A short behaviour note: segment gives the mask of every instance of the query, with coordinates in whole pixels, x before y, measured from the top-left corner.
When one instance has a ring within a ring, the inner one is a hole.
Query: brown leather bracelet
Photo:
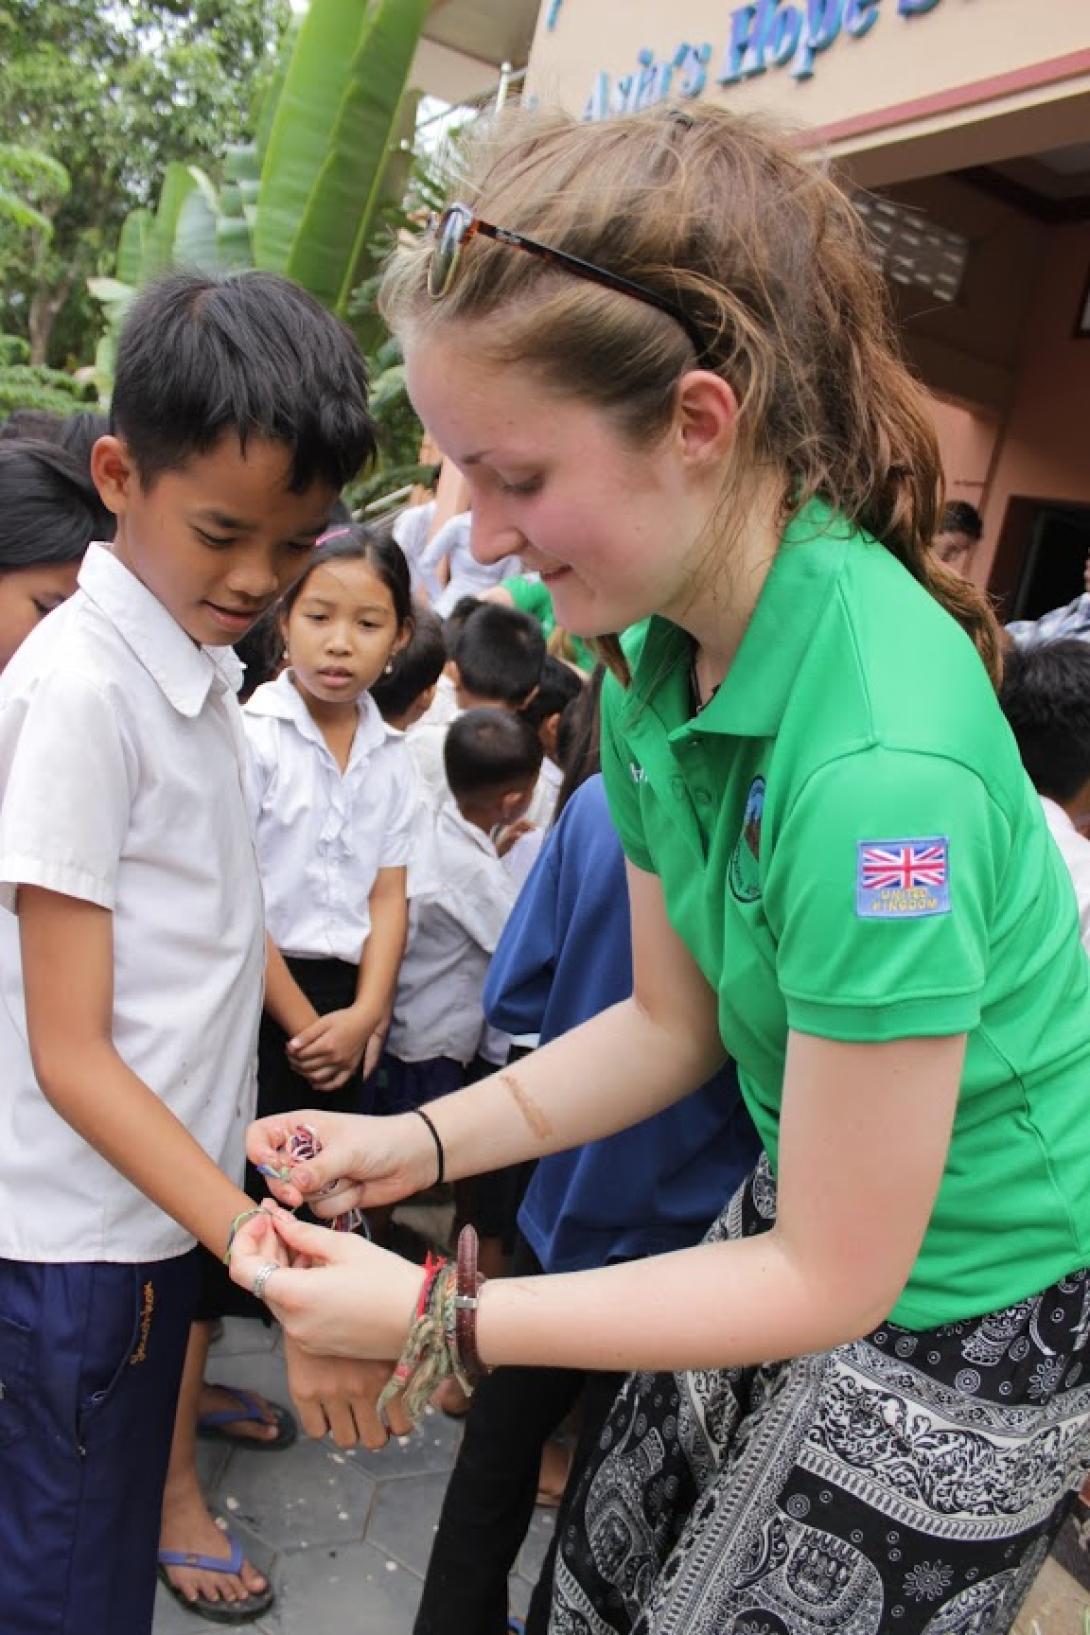
[[[482,1364],[477,1347],[477,1321],[479,1305],[479,1292],[485,1281],[477,1270],[479,1244],[477,1233],[472,1225],[466,1225],[460,1233],[457,1247],[455,1309],[455,1351],[459,1367],[471,1386],[475,1386],[488,1374],[488,1369]]]

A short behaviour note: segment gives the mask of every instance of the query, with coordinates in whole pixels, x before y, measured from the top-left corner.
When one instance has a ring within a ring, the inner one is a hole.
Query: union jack
[[[948,868],[947,847],[945,843],[908,841],[867,844],[862,847],[861,866],[863,887],[869,891],[893,887],[905,890],[922,887],[941,887],[946,885]]]

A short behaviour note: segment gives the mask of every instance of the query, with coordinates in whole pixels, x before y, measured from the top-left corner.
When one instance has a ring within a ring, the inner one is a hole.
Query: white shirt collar
[[[439,809],[439,819],[468,839],[480,850],[493,858],[497,857],[496,847],[490,836],[463,817],[453,797],[448,797]]]
[[[291,669],[285,669],[275,680],[258,688],[244,706],[251,715],[271,717],[290,722],[304,738],[316,743],[328,754],[328,747],[299,690],[293,682]],[[404,735],[387,725],[369,693],[364,692],[357,701],[358,723],[349,759],[349,768],[360,758],[368,755],[388,739],[397,739]]]
[[[117,630],[176,710],[187,718],[198,716],[215,681],[237,693],[245,670],[231,647],[201,647],[192,640],[153,593],[116,556],[108,545],[93,542],[85,554],[78,577],[80,589]]]

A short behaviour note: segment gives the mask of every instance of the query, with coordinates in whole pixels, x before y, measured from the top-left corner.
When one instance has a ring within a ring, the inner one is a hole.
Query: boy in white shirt
[[[182,1364],[201,1277],[194,1239],[227,1258],[236,1224],[254,1208],[239,1186],[266,959],[263,907],[244,792],[237,661],[230,649],[292,580],[325,525],[339,488],[374,447],[362,361],[346,329],[287,280],[253,274],[224,281],[175,274],[146,290],[129,313],[119,346],[111,433],[95,444],[91,473],[118,526],[114,547],[90,546],[76,595],[32,632],[0,681],[0,885],[0,941],[0,1189],[0,1626],[23,1635],[145,1635],[151,1624],[161,1499]],[[345,1373],[325,1375],[331,1419],[352,1399]],[[277,1006],[279,972],[270,969],[269,1006]],[[314,1390],[313,1363],[292,1380]]]
[[[539,685],[546,656],[545,640],[536,621],[516,609],[484,603],[472,612],[458,635],[449,665],[453,682],[456,710],[446,722],[421,722],[407,738],[429,800],[437,809],[450,793],[444,769],[444,750],[450,723],[467,710],[488,706],[518,712],[532,699]]]
[[[1026,770],[1039,795],[1049,829],[1067,865],[1075,891],[1083,944],[1090,953],[1090,842],[1084,837],[1090,821],[1090,644],[1069,638],[1010,652],[1006,655],[1000,701],[1015,736]]]
[[[541,747],[534,730],[519,717],[503,709],[477,708],[464,713],[450,726],[445,749],[445,770],[451,793],[437,814],[435,842],[441,888],[411,904],[409,935],[387,1040],[385,1105],[390,1112],[408,1111],[463,1084],[466,1069],[479,1051],[484,1025],[482,992],[489,961],[517,895],[491,837],[494,828],[514,826],[526,811],[540,769]]]

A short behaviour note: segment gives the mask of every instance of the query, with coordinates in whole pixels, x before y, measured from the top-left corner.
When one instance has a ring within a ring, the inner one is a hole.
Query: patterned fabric
[[[585,1472],[571,1508],[557,1557],[550,1635],[899,1635],[1000,1635],[1009,1630],[1090,1461],[1090,1274],[1085,1269],[1006,1310],[923,1333],[887,1324],[866,1338],[825,1353],[755,1369],[629,1376],[601,1436],[599,1461]],[[764,1157],[708,1234],[710,1242],[768,1230],[775,1216],[775,1185]]]
[[[1026,648],[1061,639],[1073,639],[1090,640],[1090,592],[1077,597],[1068,604],[1049,611],[1036,620],[1019,620],[1010,623],[1005,627],[1018,647]]]

